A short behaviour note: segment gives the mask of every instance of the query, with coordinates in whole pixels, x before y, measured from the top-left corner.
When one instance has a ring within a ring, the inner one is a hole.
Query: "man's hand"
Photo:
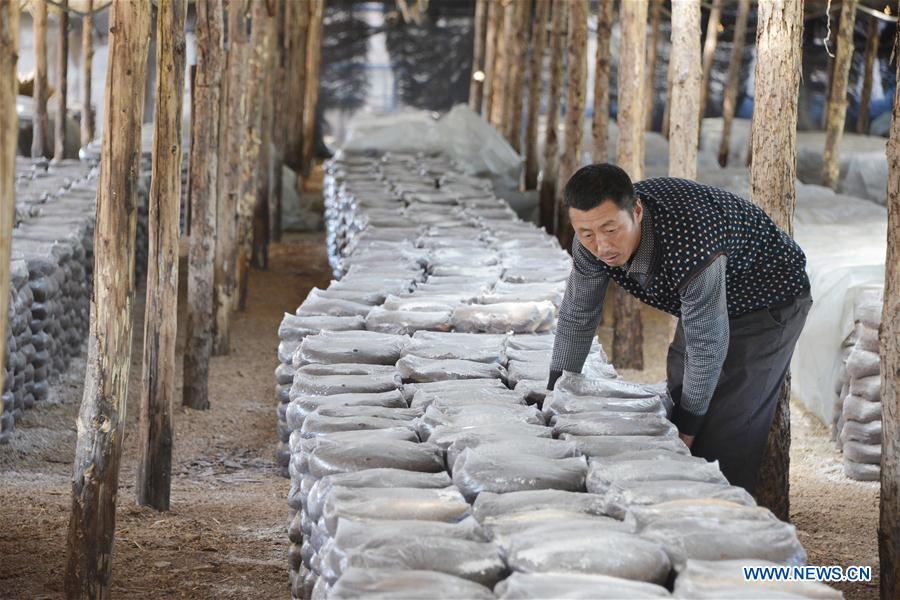
[[[689,449],[691,448],[694,440],[694,436],[688,435],[681,433],[679,435],[680,438]]]

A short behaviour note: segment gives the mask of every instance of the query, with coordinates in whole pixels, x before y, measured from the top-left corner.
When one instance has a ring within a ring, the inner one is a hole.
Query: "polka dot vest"
[[[654,236],[654,248],[649,275],[644,287],[626,274],[627,267],[610,267],[598,261],[609,277],[641,301],[675,316],[680,316],[681,306],[679,291],[695,275],[722,254],[727,256],[726,287],[728,314],[733,317],[788,302],[808,290],[809,284],[805,269],[806,258],[800,247],[757,206],[727,191],[676,178],[655,178],[635,183],[636,195],[649,210],[644,217],[651,217]]]

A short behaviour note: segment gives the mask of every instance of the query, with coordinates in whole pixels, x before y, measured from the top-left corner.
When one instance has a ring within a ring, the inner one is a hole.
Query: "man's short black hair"
[[[574,173],[565,186],[564,193],[564,202],[566,207],[584,211],[591,210],[607,200],[613,201],[620,210],[626,210],[632,214],[635,204],[635,196],[634,187],[630,178],[626,172],[616,165],[605,163],[598,163],[583,167]]]

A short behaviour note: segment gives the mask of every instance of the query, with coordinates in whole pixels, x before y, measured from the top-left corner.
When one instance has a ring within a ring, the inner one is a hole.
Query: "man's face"
[[[633,213],[619,209],[613,201],[607,200],[596,207],[587,211],[569,208],[569,215],[572,226],[581,244],[597,258],[609,266],[618,267],[625,265],[632,257],[637,250],[640,240],[642,212],[641,200],[636,200]]]

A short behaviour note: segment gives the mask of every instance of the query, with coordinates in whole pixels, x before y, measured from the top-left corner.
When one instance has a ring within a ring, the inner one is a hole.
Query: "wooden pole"
[[[82,18],[82,106],[80,122],[81,138],[81,147],[86,147],[93,139],[93,114],[91,102],[91,96],[93,49],[93,0],[87,0],[86,7],[88,12]]]
[[[64,159],[66,139],[67,93],[68,51],[68,28],[69,24],[68,5],[68,0],[61,0],[59,14],[59,28],[57,66],[57,117],[55,123],[54,148],[54,160],[60,160]]]
[[[700,97],[700,129],[702,129],[702,122],[705,117],[709,93],[709,88],[711,73],[714,63],[715,53],[717,45],[721,16],[722,0],[713,0],[710,10],[703,50],[702,75]],[[698,130],[698,142],[699,140],[699,128]]]
[[[733,45],[730,59],[722,111],[723,127],[718,159],[720,166],[727,167],[730,145],[730,134],[736,106],[738,83],[743,56],[748,18],[750,0],[740,0],[733,39]]]
[[[755,103],[752,128],[752,146],[753,160],[750,172],[750,191],[753,202],[760,206],[787,235],[792,235],[793,213],[796,201],[796,128],[801,56],[801,37],[803,22],[803,0],[786,0],[779,3],[759,3],[756,45],[758,54],[755,72]],[[756,494],[758,503],[769,508],[782,520],[789,520],[790,381],[789,376],[783,385],[765,456],[762,463]]]
[[[844,0],[842,4],[840,25],[838,33],[836,55],[834,61],[834,74],[827,104],[826,133],[825,148],[823,158],[823,185],[837,190],[839,179],[839,168],[840,146],[846,119],[848,78],[853,54],[853,37],[857,0]]]
[[[246,134],[243,138],[243,162],[241,170],[239,215],[238,296],[238,306],[240,310],[245,306],[250,257],[254,241],[253,228],[254,212],[259,202],[267,202],[266,197],[258,193],[260,179],[268,180],[268,171],[265,164],[260,161],[261,140],[265,137],[262,133],[264,104],[268,101],[272,104],[269,83],[280,59],[281,53],[273,19],[285,5],[282,1],[275,4],[273,14],[269,14],[266,3],[256,1],[252,6],[252,27],[250,45],[248,88],[245,123],[247,128]]]
[[[644,74],[646,43],[647,0],[633,0],[622,3],[620,19],[622,34],[620,45],[618,80],[619,97],[630,101],[619,103],[617,161],[618,165],[627,172],[634,182],[643,178],[643,148],[644,144],[643,93],[645,89]],[[615,363],[620,368],[643,369],[643,331],[638,301],[619,288],[615,288],[613,351]]]
[[[145,312],[140,426],[141,450],[135,487],[137,503],[163,511],[169,510],[172,452],[174,440],[173,406],[176,384],[176,360],[179,220],[181,194],[182,140],[182,101],[184,90],[186,1],[182,0],[159,0],[157,5],[156,94],[148,226],[149,250]]]
[[[671,59],[673,79],[670,90],[671,98],[671,116],[669,136],[669,176],[694,180],[697,178],[697,143],[700,119],[701,73],[700,34],[700,0],[672,0],[672,46]]]
[[[507,108],[505,112],[505,135],[516,152],[520,153],[522,148],[521,140],[522,136],[522,119],[525,67],[524,58],[528,51],[528,24],[531,19],[531,1],[521,1],[513,3],[514,11],[513,54],[517,59],[511,61],[507,95]]]
[[[891,129],[887,148],[888,172],[887,209],[888,217],[884,299],[881,328],[879,332],[882,382],[882,439],[879,525],[878,533],[880,568],[880,596],[882,600],[892,600],[900,596],[900,348],[897,343],[900,338],[900,95],[894,95]],[[900,63],[898,63],[898,78],[900,78]]]
[[[286,95],[277,94],[271,97],[271,101],[267,98],[267,103],[274,106],[270,153],[266,171],[267,180],[271,180],[267,201],[273,205],[272,218],[269,228],[274,230],[274,241],[280,241],[282,233],[280,227],[275,227],[275,223],[281,223],[281,216],[283,195],[281,174],[283,169],[287,136],[288,115],[293,114],[302,115],[302,110]],[[276,78],[272,81],[266,80],[267,89],[272,89],[274,81],[287,81],[286,22],[286,13],[287,9],[285,0],[275,0],[266,10],[267,19],[275,18],[275,29],[267,34],[267,47],[264,54],[272,64],[267,69],[265,77]],[[239,291],[239,308],[243,307],[243,294]],[[302,191],[302,179],[297,178],[298,191]],[[306,31],[304,27],[302,37],[305,41]],[[302,73],[305,73],[305,59]],[[300,89],[305,89],[305,84]]]
[[[309,7],[307,3],[290,0],[285,3],[284,47],[285,57],[285,73],[287,77],[288,87],[284,101],[284,115],[275,117],[280,121],[283,117],[286,135],[283,161],[292,169],[299,173],[302,169],[304,123],[304,110],[307,93],[307,41],[310,23]]]
[[[609,90],[611,59],[610,44],[614,14],[614,3],[610,1],[601,1],[598,6],[594,91],[594,99],[592,123],[592,159],[594,163],[606,162],[608,158],[609,96]]]
[[[525,190],[532,190],[537,189],[540,166],[538,155],[538,130],[541,102],[541,91],[543,75],[543,62],[547,38],[547,28],[550,11],[550,0],[535,0],[535,11],[534,26],[531,43],[531,52],[529,65],[528,96],[528,108],[525,137]]]
[[[16,68],[18,56],[19,6],[17,0],[0,0],[0,316],[0,357],[6,357],[7,326],[10,294],[11,268],[11,247],[13,226],[15,217],[15,159],[17,147],[18,125],[16,106],[17,85]],[[0,390],[4,389],[5,369],[0,366]]]
[[[567,249],[571,247],[573,232],[567,211],[564,207],[562,193],[563,186],[580,166],[583,140],[585,99],[587,72],[587,20],[589,12],[588,0],[572,0],[569,4],[568,65],[568,82],[564,128],[564,146],[559,171],[559,181],[564,184],[557,189],[558,220],[557,236],[563,248]]]
[[[493,78],[491,112],[489,116],[489,123],[500,132],[505,135],[504,123],[505,123],[504,113],[507,105],[506,100],[508,91],[510,72],[510,66],[514,29],[514,9],[513,0],[496,0],[499,4],[498,8],[502,25],[498,33]]]
[[[106,80],[103,136],[96,208],[94,284],[91,302],[90,332],[83,399],[77,420],[77,438],[72,487],[72,509],[68,529],[65,583],[67,597],[108,598],[110,590],[119,468],[124,439],[132,340],[132,312],[137,204],[137,176],[140,168],[143,95],[150,24],[150,4],[142,0],[120,0],[109,7],[109,56]]]
[[[564,51],[566,38],[568,3],[556,2],[552,7],[550,42],[550,77],[548,95],[547,121],[545,135],[543,168],[541,176],[539,204],[540,225],[551,235],[555,234],[557,217],[556,193],[559,168],[559,156],[558,125],[560,106],[560,98],[564,76]]]
[[[488,0],[476,0],[473,30],[473,52],[472,73],[470,77],[469,98],[469,108],[480,115],[482,106],[484,83],[485,61],[485,38],[487,21],[486,16],[488,8]]]
[[[483,93],[483,106],[482,115],[489,123],[492,112],[495,74],[495,66],[499,52],[500,35],[502,28],[502,17],[503,11],[502,6],[497,0],[488,0],[487,13],[487,27],[485,45],[485,79]]]
[[[236,306],[236,266],[238,251],[238,228],[243,136],[245,132],[245,107],[248,88],[246,84],[248,60],[248,3],[241,0],[230,0],[228,6],[228,33],[229,45],[226,61],[227,90],[220,119],[220,143],[224,143],[224,170],[219,177],[224,189],[218,200],[216,232],[215,287],[216,324],[212,350],[213,355],[226,355],[229,351],[230,328],[231,316]]]
[[[655,75],[657,67],[658,54],[657,50],[661,13],[664,0],[651,0],[650,19],[650,38],[647,43],[647,57],[645,78],[644,103],[644,126],[647,131],[652,130],[653,113],[655,94]],[[669,86],[668,90],[672,90]]]
[[[877,57],[879,41],[878,36],[878,19],[871,15],[869,19],[865,57],[864,77],[860,100],[859,113],[856,130],[860,134],[867,135],[869,130],[870,118],[869,120],[872,86],[873,86],[873,71],[875,58]]]
[[[31,158],[38,158],[47,157],[49,150],[48,136],[49,124],[47,105],[49,92],[47,74],[47,46],[46,42],[47,28],[47,6],[44,0],[36,0],[33,4],[33,34],[35,58],[35,75],[33,87],[33,113]]]
[[[225,65],[223,42],[223,0],[197,0],[197,60],[195,82],[195,112],[192,116],[191,131],[193,140],[190,159],[191,213],[192,218],[188,267],[187,326],[183,374],[183,405],[195,409],[209,409],[208,380],[211,350],[214,303],[214,271],[215,253],[219,140],[219,122],[221,75]]]
[[[310,0],[310,20],[307,51],[307,65],[306,96],[304,108],[303,155],[302,175],[308,178],[314,159],[313,155],[319,88],[319,77],[321,61],[321,52],[324,10],[324,0]],[[273,231],[280,230],[281,226],[279,218],[275,222]]]

